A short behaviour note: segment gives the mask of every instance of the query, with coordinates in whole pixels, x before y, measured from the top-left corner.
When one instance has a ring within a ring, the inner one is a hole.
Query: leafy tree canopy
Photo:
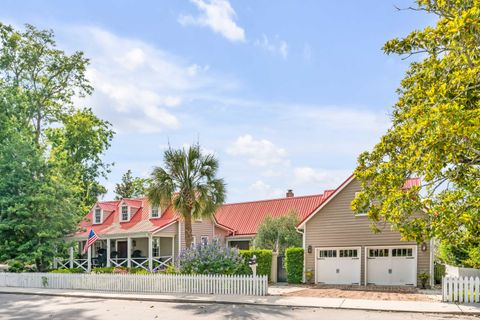
[[[129,198],[139,197],[145,195],[145,188],[146,180],[138,177],[133,177],[131,170],[128,170],[122,177],[121,183],[117,183],[115,189],[116,199]]]
[[[385,44],[384,50],[387,54],[412,55],[421,54],[417,60],[412,62],[398,90],[399,98],[393,109],[391,127],[372,151],[360,155],[355,175],[361,181],[363,189],[352,203],[354,210],[360,212],[367,208],[369,217],[375,222],[387,221],[407,239],[421,241],[434,237],[458,246],[477,247],[480,243],[480,46],[480,2],[473,0],[454,0],[450,1],[418,0],[418,10],[423,10],[438,17],[435,26],[414,31],[405,37],[392,39]],[[421,177],[424,186],[404,190],[402,186],[408,177]],[[424,215],[415,214],[422,210]]]
[[[259,227],[258,231],[253,243],[255,247],[263,249],[269,249],[276,252],[283,253],[287,247],[302,247],[302,235],[296,231],[296,225],[299,223],[297,214],[292,211],[285,215],[277,217],[267,216]]]
[[[96,117],[90,109],[74,106],[74,98],[92,93],[92,88],[84,74],[89,61],[80,52],[67,54],[57,48],[52,31],[38,29],[28,24],[23,32],[10,26],[0,23],[0,260],[16,259],[24,263],[35,263],[40,271],[47,268],[56,251],[60,251],[64,245],[63,236],[75,230],[78,221],[106,189],[97,181],[108,172],[110,166],[102,161],[101,156],[108,147],[114,134],[109,123]]]

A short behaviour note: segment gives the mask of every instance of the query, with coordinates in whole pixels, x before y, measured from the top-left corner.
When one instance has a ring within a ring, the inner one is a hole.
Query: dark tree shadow
[[[90,315],[88,316],[84,313],[92,309],[81,304],[87,304],[99,300],[85,299],[79,299],[74,302],[69,298],[67,302],[62,299],[57,299],[60,297],[33,295],[11,294],[0,294],[0,319],[23,320],[30,319],[34,320],[71,319],[90,319],[94,320],[99,318]],[[54,310],[43,310],[40,305],[49,305],[54,304],[59,307]]]

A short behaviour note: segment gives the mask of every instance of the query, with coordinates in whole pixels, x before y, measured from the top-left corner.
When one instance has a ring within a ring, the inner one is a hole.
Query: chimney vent
[[[287,194],[286,192],[286,196],[287,198],[294,197],[294,194],[292,189],[288,189]]]

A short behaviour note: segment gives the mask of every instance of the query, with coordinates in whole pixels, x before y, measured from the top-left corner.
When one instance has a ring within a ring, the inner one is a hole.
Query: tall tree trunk
[[[189,248],[190,248],[193,240],[192,227],[192,218],[191,214],[189,214],[184,217],[185,223],[185,237],[186,247]]]

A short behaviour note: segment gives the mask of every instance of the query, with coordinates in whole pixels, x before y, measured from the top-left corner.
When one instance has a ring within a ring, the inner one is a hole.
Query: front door
[[[127,241],[118,241],[117,244],[118,257],[121,258],[127,258]]]

